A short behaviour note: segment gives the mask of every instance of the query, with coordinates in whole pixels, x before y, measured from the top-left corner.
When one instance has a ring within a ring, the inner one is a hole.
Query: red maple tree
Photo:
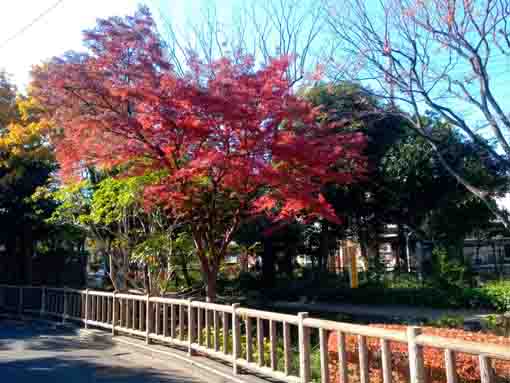
[[[78,175],[83,166],[113,167],[122,164],[132,172],[158,171],[162,175],[159,183],[146,188],[145,195],[147,202],[163,203],[171,214],[181,217],[191,229],[210,299],[216,296],[216,277],[232,236],[244,218],[251,215],[265,213],[277,220],[285,220],[301,216],[320,216],[334,221],[338,219],[319,191],[327,183],[345,184],[352,182],[363,170],[363,137],[356,134],[335,134],[330,126],[317,123],[317,110],[293,94],[285,75],[289,59],[278,58],[258,71],[250,57],[220,60],[209,66],[194,59],[187,77],[178,77],[165,57],[163,44],[148,10],[142,7],[134,17],[102,19],[94,29],[85,33],[85,43],[91,51],[85,54],[67,54],[34,71],[34,91],[60,130],[54,141],[64,176]]]

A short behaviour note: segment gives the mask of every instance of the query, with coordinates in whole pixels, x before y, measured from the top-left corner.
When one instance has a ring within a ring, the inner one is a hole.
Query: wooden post
[[[180,304],[179,307],[179,340],[183,341],[184,339],[184,330],[185,332],[184,319],[185,315],[184,314],[184,305]]]
[[[171,303],[170,308],[170,337],[174,339],[175,337],[176,339],[176,314],[175,305]],[[188,300],[188,327],[190,322],[189,320],[190,318],[190,312],[191,306],[190,304],[191,300]],[[189,328],[188,329],[188,337],[189,335]]]
[[[226,356],[228,353],[228,327],[229,329],[228,320],[228,314],[227,312],[223,312],[222,320],[223,330],[223,352]]]
[[[368,351],[367,342],[365,336],[358,335],[359,360],[360,374],[360,383],[369,383],[369,372]]]
[[[277,356],[276,351],[277,341],[276,322],[272,320],[270,320],[270,335],[269,333],[270,341],[270,365],[272,370],[276,370],[277,368]]]
[[[90,304],[89,299],[89,289],[86,289],[85,296],[85,310],[84,325],[86,329],[88,328],[88,324],[89,306]]]
[[[246,359],[248,363],[252,363],[252,352],[253,354],[252,345],[252,320],[248,315],[245,320],[246,340]]]
[[[112,312],[111,316],[112,320],[112,336],[115,336],[115,327],[117,318],[116,311],[116,303],[117,305],[116,298],[116,293],[114,290],[112,300],[112,309],[111,307]]]
[[[494,381],[493,376],[493,372],[492,367],[490,362],[490,358],[485,355],[479,355],[480,374],[481,382],[482,383],[493,383]]]
[[[134,330],[140,330],[139,325],[139,323],[137,319],[138,315],[137,317],[139,307],[138,306],[139,301],[135,300],[133,300],[132,303],[132,326]]]
[[[202,344],[202,320],[201,309],[200,307],[196,307],[197,317],[197,344],[200,345]]]
[[[311,375],[310,366],[310,342],[309,329],[305,328],[304,321],[308,316],[308,312],[300,312],[298,315],[299,350],[300,372],[300,379],[301,383],[309,383]]]
[[[67,318],[68,304],[68,299],[67,288],[64,287],[63,292],[63,308],[62,319],[62,323],[66,323],[65,322]]]
[[[23,287],[19,287],[18,307],[18,313],[20,317],[22,317],[23,311],[23,303],[24,305],[23,298],[24,291]]]
[[[101,320],[103,323],[107,323],[108,319],[108,305],[109,297],[105,296],[103,297],[102,298],[102,304],[101,308],[102,312]]]
[[[349,270],[350,282],[351,288],[358,288],[359,283],[358,279],[357,256],[357,246],[351,241],[347,241],[346,250],[347,255],[349,260]]]
[[[118,300],[119,312],[119,316],[118,314],[119,320],[119,325],[120,327],[124,327],[124,316],[125,318],[124,309],[124,300],[123,298],[119,298]]]
[[[285,322],[283,324],[283,335],[284,357],[284,372],[286,376],[290,376],[291,366],[291,340],[290,327],[289,323]]]
[[[329,376],[328,353],[328,347],[327,332],[324,328],[319,328],[319,333],[320,355],[320,359],[321,379],[321,383],[329,383]]]
[[[45,309],[46,292],[46,288],[47,287],[43,286],[41,288],[41,306],[40,315],[42,318],[45,314],[46,308]]]
[[[105,305],[106,309],[106,323],[110,324],[111,322],[111,299],[110,297],[106,297],[105,301],[106,301]]]
[[[381,339],[380,342],[381,348],[382,370],[383,383],[392,383],[392,374],[391,353],[390,344],[387,339]]]
[[[213,318],[214,338],[214,349],[215,351],[219,351],[219,315],[218,311],[214,310],[213,313]]]
[[[163,304],[163,336],[166,337],[168,336],[168,306],[165,304]]]
[[[192,300],[188,298],[188,356],[192,357],[192,345],[195,338],[195,318],[193,314]],[[173,339],[175,336],[175,314],[174,305],[172,305],[171,309],[172,325],[171,330]]]
[[[236,376],[238,373],[237,359],[239,358],[241,349],[240,323],[239,318],[236,312],[237,308],[241,305],[237,304],[232,304],[232,322],[233,344],[233,356],[232,354],[233,362],[233,372]]]
[[[91,295],[92,306],[91,315],[91,320],[96,321],[98,321],[101,313],[100,310],[100,297],[96,295]]]
[[[410,383],[425,383],[425,372],[424,367],[423,348],[416,343],[416,337],[422,333],[421,328],[417,327],[407,327],[408,349],[409,357],[410,379]]]
[[[103,297],[95,295],[97,296],[93,296],[95,304],[94,305],[94,314],[92,318],[95,321],[100,322],[101,320],[101,314],[102,316],[101,310],[102,306],[101,305],[101,300],[102,298]]]
[[[456,365],[455,361],[456,359],[455,352],[451,350],[447,349],[444,350],[445,356],[445,365],[446,369],[447,383],[457,383],[458,379],[456,369]]]
[[[264,364],[264,338],[263,319],[261,318],[257,318],[257,345],[258,363],[261,368]]]
[[[156,302],[155,305],[156,310],[155,311],[155,333],[159,335],[161,331],[161,311],[160,313],[161,304],[158,302]]]
[[[209,309],[205,309],[204,311],[205,319],[205,344],[208,349],[211,347],[211,330],[210,315],[211,313]],[[207,298],[207,302],[210,302],[209,298]]]
[[[338,344],[338,364],[340,383],[348,383],[348,364],[347,355],[345,334],[342,332],[338,332],[337,336],[338,336],[337,342]]]
[[[150,296],[148,293],[146,296],[146,344],[150,344],[150,339],[151,321],[151,313],[150,300]]]
[[[140,331],[145,331],[146,320],[145,317],[146,310],[145,309],[145,302],[144,302],[140,300],[140,301],[137,302],[138,307],[139,319],[139,326],[138,326]]]

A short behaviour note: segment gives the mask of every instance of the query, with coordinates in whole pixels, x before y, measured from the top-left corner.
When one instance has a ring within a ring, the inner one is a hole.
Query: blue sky
[[[150,7],[155,19],[159,22],[162,14],[166,19],[171,21],[179,36],[187,38],[191,30],[190,25],[198,22],[201,18],[201,14],[208,5],[216,6],[217,15],[221,23],[230,24],[238,8],[247,4],[246,0],[63,0],[53,9],[23,32],[7,43],[5,42],[45,11],[53,6],[58,0],[15,0],[4,3],[0,15],[0,69],[4,69],[12,75],[12,79],[22,92],[29,82],[29,73],[32,66],[52,57],[61,55],[69,50],[80,50],[82,46],[82,30],[94,27],[97,18],[105,18],[111,16],[122,16],[134,13],[140,4],[144,4]],[[160,30],[164,37],[165,30],[164,25],[160,23]],[[254,4],[258,6],[258,0],[255,0]],[[315,0],[299,0],[305,2]]]
[[[14,0],[2,5],[2,11],[0,15],[0,69],[4,69],[12,76],[12,80],[16,83],[21,92],[29,82],[29,73],[32,66],[52,57],[60,55],[69,50],[80,50],[82,46],[82,30],[94,27],[97,18],[105,18],[111,16],[122,16],[134,13],[140,4],[148,5],[151,9],[155,18],[159,21],[161,13],[171,19],[178,33],[182,35],[204,6],[209,3],[216,4],[219,17],[223,20],[231,21],[233,7],[243,4],[243,0],[64,0],[44,16],[24,31],[7,43],[5,42],[29,24],[41,14],[55,5],[58,0]]]

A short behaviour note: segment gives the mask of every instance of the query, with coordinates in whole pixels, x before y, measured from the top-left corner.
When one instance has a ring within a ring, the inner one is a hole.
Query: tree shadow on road
[[[39,358],[0,362],[1,380],[6,382],[29,383],[35,382],[40,383],[136,383],[142,382],[147,383],[187,383],[198,382],[197,379],[174,373],[162,373],[150,368],[131,368],[129,367],[100,364],[85,357],[79,358],[53,357],[47,357],[45,358]]]
[[[7,351],[15,347],[17,343],[22,342],[24,350],[41,351],[52,351],[59,352],[74,351],[78,349],[98,350],[98,351],[110,349],[113,344],[110,338],[104,333],[88,333],[80,332],[80,328],[67,327],[56,325],[41,324],[36,322],[27,322],[11,320],[0,320],[0,351]]]

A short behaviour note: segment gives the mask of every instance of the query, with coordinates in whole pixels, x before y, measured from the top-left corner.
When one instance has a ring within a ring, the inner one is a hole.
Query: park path
[[[108,333],[101,331],[91,331],[8,320],[0,320],[0,381],[11,383],[178,383],[191,383],[262,382],[262,380],[250,377],[234,379],[212,373],[179,360],[166,357],[156,353],[146,352],[136,346],[137,341],[122,343],[122,338],[113,340]],[[214,366],[221,371],[221,367]]]
[[[415,321],[434,321],[446,316],[454,316],[463,317],[465,322],[479,322],[491,312],[480,310],[454,309],[438,309],[421,307],[404,305],[373,305],[340,303],[322,303],[318,302],[314,303],[277,301],[270,305],[274,308],[297,311],[308,311],[314,313],[331,313],[346,314],[366,318],[372,318],[375,323],[379,318]]]

